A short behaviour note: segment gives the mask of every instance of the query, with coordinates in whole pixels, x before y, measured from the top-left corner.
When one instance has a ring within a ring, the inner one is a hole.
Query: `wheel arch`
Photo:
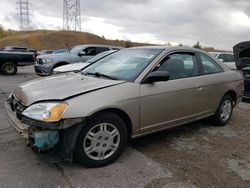
[[[234,102],[234,106],[237,102],[237,94],[234,90],[230,90],[226,92],[223,97],[227,95],[231,96]]]
[[[107,112],[111,112],[119,116],[125,123],[128,133],[128,139],[130,139],[132,135],[133,130],[132,126],[132,122],[128,114],[122,110],[117,108],[106,108],[108,109],[103,109],[92,114],[89,118],[91,118],[103,113]]]
[[[18,63],[18,62],[14,59],[9,58],[11,59],[6,59],[2,61],[1,60],[1,65],[3,65],[5,63],[12,63],[16,65],[17,67]]]

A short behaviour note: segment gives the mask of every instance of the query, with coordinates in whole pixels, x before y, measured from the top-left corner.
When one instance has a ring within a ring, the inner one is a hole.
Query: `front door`
[[[168,56],[161,61],[154,70],[163,71],[167,71],[170,76],[170,80],[165,82],[158,82],[151,84],[141,84],[140,91],[141,89],[140,112],[140,132],[144,133],[166,128],[166,126],[170,126],[185,122],[195,118],[196,117],[201,117],[204,112],[204,109],[201,109],[200,104],[202,97],[202,87],[200,86],[199,79],[200,71],[198,64],[197,59],[195,54],[190,52],[186,53],[180,52],[182,53],[174,53]]]

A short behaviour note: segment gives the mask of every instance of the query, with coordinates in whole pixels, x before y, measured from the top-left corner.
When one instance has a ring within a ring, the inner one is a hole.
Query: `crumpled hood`
[[[66,72],[75,71],[79,71],[91,63],[84,63],[80,62],[78,63],[74,63],[58,67],[54,69],[54,71],[59,72]]]
[[[87,92],[95,91],[103,88],[112,86],[126,82],[124,81],[110,80],[81,75],[82,74],[69,73],[71,74],[66,74],[57,76],[53,76],[45,78],[41,78],[24,83],[20,85],[14,90],[13,94],[26,106],[28,106],[34,103],[39,101],[54,100],[63,100],[70,97],[77,95],[83,94]]]

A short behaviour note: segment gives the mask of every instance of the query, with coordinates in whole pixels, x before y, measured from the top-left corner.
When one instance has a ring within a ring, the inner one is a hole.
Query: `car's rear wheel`
[[[234,102],[231,96],[229,95],[225,95],[222,99],[216,112],[214,116],[211,117],[212,123],[217,126],[223,126],[227,124],[230,120],[233,112],[233,106]]]
[[[127,131],[126,126],[123,120],[117,115],[113,113],[107,112],[109,113],[104,113],[94,117],[89,120],[84,126],[82,130],[79,135],[75,149],[75,159],[80,163],[85,166],[90,167],[99,167],[104,166],[110,164],[116,160],[121,154],[125,147],[127,143]]]
[[[2,74],[7,75],[15,75],[17,72],[17,65],[16,67],[15,63],[9,62],[5,62],[7,63],[3,63],[1,67],[1,70]]]

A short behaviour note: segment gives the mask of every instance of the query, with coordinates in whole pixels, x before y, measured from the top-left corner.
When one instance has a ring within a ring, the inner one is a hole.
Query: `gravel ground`
[[[171,178],[162,178],[156,179],[150,183],[147,187],[160,187],[168,182],[184,182],[186,186],[209,187],[233,187],[237,188],[242,187],[250,188],[250,107],[250,103],[246,101],[246,102],[240,104],[235,108],[233,117],[229,124],[223,127],[216,127],[203,120],[199,122],[189,124],[136,140],[132,142],[132,146],[145,155],[162,165],[162,167],[170,170],[173,174]]]
[[[233,117],[229,124],[224,127],[216,127],[211,125],[205,120],[168,130],[131,141],[128,148],[119,160],[113,164],[107,167],[95,169],[88,169],[75,164],[62,163],[58,164],[49,164],[39,161],[34,153],[30,149],[25,147],[23,140],[8,123],[4,115],[4,103],[6,98],[14,87],[22,82],[36,78],[32,67],[19,68],[19,73],[14,76],[4,76],[0,75],[0,181],[0,187],[110,187],[152,187],[175,188],[216,187],[228,187],[233,188],[250,187],[250,105],[249,101],[242,102],[235,108]]]

